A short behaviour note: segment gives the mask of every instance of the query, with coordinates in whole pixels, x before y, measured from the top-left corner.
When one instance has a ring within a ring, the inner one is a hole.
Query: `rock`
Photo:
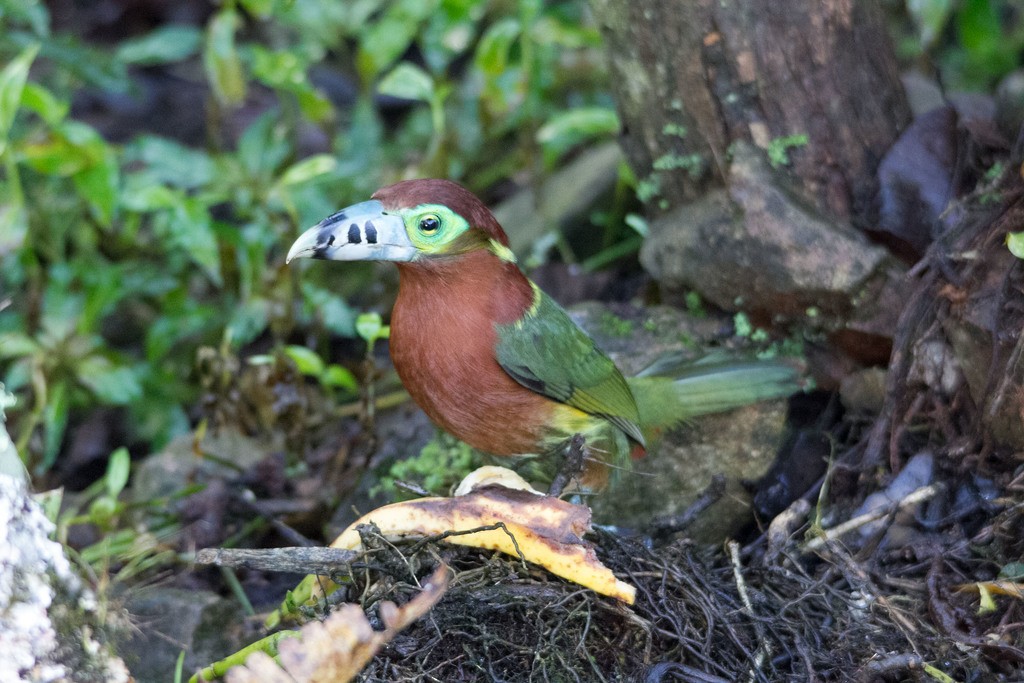
[[[195,481],[204,481],[217,476],[228,478],[235,477],[242,471],[254,466],[270,453],[283,447],[282,443],[253,438],[225,428],[215,433],[208,433],[199,446],[200,451],[212,457],[201,457],[196,454],[193,434],[187,434],[176,438],[159,453],[145,458],[136,466],[131,486],[128,493],[132,502],[142,503],[176,494]]]
[[[963,382],[963,373],[957,356],[949,345],[938,339],[927,339],[919,341],[914,347],[912,363],[908,375],[908,382],[914,382],[923,385],[936,394],[946,397],[951,397]]]
[[[29,482],[29,475],[4,425],[5,420],[4,411],[7,407],[15,405],[16,401],[15,397],[8,393],[0,384],[0,476],[7,476],[23,486]]]
[[[1005,76],[996,90],[996,107],[995,120],[1001,132],[1011,141],[1016,140],[1024,123],[1024,69],[1019,69]]]
[[[597,522],[632,528],[645,528],[656,518],[679,514],[701,495],[717,473],[726,476],[726,493],[686,530],[687,535],[701,542],[717,543],[752,521],[752,496],[744,484],[761,478],[769,469],[784,438],[787,408],[785,399],[761,403],[714,415],[705,415],[668,433],[662,443],[634,464],[635,468],[611,489],[589,499]],[[710,343],[730,340],[733,320],[728,315],[695,317],[666,306],[643,308],[623,304],[607,306],[592,302],[570,308],[570,314],[627,375],[634,374],[664,355],[677,352],[696,359]]]
[[[946,101],[941,88],[936,80],[928,77],[916,70],[911,70],[901,74],[901,79],[912,113],[916,117],[945,105]]]
[[[839,391],[841,401],[844,408],[849,412],[862,415],[876,415],[880,413],[884,402],[885,394],[886,372],[883,368],[867,368],[848,375],[842,380]]]
[[[703,543],[718,543],[739,531],[753,519],[752,495],[743,484],[759,479],[767,473],[784,438],[786,417],[786,400],[777,400],[760,403],[720,414],[703,416],[667,435],[663,443],[634,464],[634,470],[617,486],[589,500],[596,521],[634,528],[646,528],[653,519],[682,513],[704,492],[715,475],[720,474],[726,477],[726,491],[717,501],[701,514],[685,532],[688,537]]]
[[[943,319],[943,329],[952,349],[955,364],[962,372],[973,400],[979,405],[984,425],[996,442],[1010,447],[1019,454],[1024,452],[1024,369],[1024,363],[1019,354],[1013,354],[1011,340],[1001,339],[998,347],[999,355],[993,360],[992,331],[980,321],[986,317],[980,314],[970,319]],[[915,351],[915,364],[919,360]]]
[[[887,337],[893,332],[900,309],[903,268],[881,247],[870,243],[866,237],[845,223],[820,216],[786,188],[783,178],[769,167],[761,152],[747,144],[736,144],[729,172],[729,190],[717,190],[654,221],[641,251],[641,263],[669,292],[692,288],[718,306],[727,310],[761,311],[831,330],[843,329]]]
[[[876,492],[868,496],[851,517],[855,518],[891,504],[899,502],[916,490],[931,483],[934,470],[934,457],[932,453],[925,451],[913,456],[884,490]],[[861,526],[858,533],[865,539],[880,531],[889,521],[886,517]],[[913,516],[921,504],[901,511],[902,520],[897,519],[894,528],[909,518],[909,524],[914,525]],[[897,535],[902,536],[902,532],[897,531]]]
[[[956,169],[957,154],[962,154],[962,136],[958,126],[959,116],[954,106],[943,106],[917,117],[902,133],[880,162],[877,173],[880,181],[879,196],[879,215],[876,230],[898,240],[901,248],[908,251],[907,255],[916,260],[941,231],[948,228],[955,219],[954,215],[942,215],[957,192]]]
[[[572,306],[568,311],[573,320],[588,332],[600,349],[607,353],[626,376],[635,375],[658,359],[672,353],[681,353],[695,360],[703,354],[702,349],[713,343],[729,340],[733,332],[733,317],[721,314],[717,315],[692,316],[670,306],[638,306],[622,303],[607,304],[591,301]]]
[[[30,498],[22,482],[12,476],[0,475],[0,654],[0,681],[119,683],[131,680],[125,664],[113,651],[108,639],[111,632],[128,624],[116,624],[115,611],[100,609],[96,598],[73,572],[60,544],[48,539],[54,528],[37,503]],[[6,431],[0,424],[0,435],[6,437]]]
[[[236,651],[252,640],[255,634],[249,633],[244,624],[243,612],[237,602],[225,599],[209,591],[159,586],[137,590],[128,598],[126,607],[137,627],[122,645],[122,653],[138,683],[163,683],[170,680],[180,653],[185,650],[184,671],[186,676]]]
[[[503,226],[510,228],[509,233],[512,250],[524,257],[542,237],[558,229],[574,219],[587,214],[599,198],[605,195],[614,187],[622,157],[621,151],[614,142],[584,152],[572,162],[546,179],[538,191],[527,187],[493,209],[494,215]]]

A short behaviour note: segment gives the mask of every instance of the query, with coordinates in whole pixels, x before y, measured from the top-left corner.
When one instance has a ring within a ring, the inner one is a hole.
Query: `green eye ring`
[[[418,224],[418,230],[423,234],[427,236],[431,236],[437,233],[441,225],[440,220],[436,215],[428,214],[419,219]]]

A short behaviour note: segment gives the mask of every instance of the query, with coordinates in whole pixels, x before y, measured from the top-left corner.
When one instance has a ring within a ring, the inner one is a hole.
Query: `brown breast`
[[[435,423],[476,448],[497,455],[538,453],[556,403],[516,383],[495,361],[496,322],[506,324],[519,318],[532,302],[533,292],[529,283],[514,264],[504,263],[488,251],[478,250],[453,258],[422,263],[400,264],[400,289],[391,320],[390,350],[396,370],[413,398]]]

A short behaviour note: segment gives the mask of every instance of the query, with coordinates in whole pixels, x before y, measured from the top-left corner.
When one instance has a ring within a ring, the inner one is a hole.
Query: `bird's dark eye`
[[[420,232],[426,235],[432,235],[438,231],[440,227],[440,220],[435,216],[429,215],[420,219],[418,227]]]

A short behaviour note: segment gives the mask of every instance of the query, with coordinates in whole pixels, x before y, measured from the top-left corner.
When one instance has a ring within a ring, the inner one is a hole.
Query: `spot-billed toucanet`
[[[605,464],[622,465],[649,444],[659,433],[689,417],[789,393],[796,389],[796,372],[784,363],[731,363],[724,365],[695,365],[670,377],[644,376],[627,379],[568,314],[520,271],[503,229],[485,205],[467,189],[448,180],[424,179],[400,182],[377,191],[372,199],[336,212],[300,236],[286,258],[395,261],[400,273],[399,292],[391,319],[390,351],[396,370],[409,393],[435,423],[477,449],[499,456],[556,453],[576,434],[582,435],[591,456],[580,480],[583,488],[599,489],[608,477]]]

